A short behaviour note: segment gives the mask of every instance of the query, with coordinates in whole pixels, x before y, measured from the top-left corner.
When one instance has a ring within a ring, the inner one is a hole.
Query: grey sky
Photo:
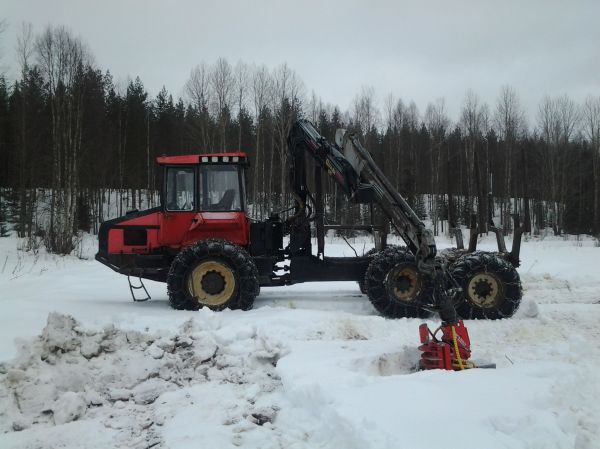
[[[588,94],[600,95],[600,1],[475,1],[399,1],[387,0],[303,1],[261,0],[232,2],[197,0],[162,1],[154,0],[106,0],[98,1],[68,0],[0,0],[0,16],[7,19],[9,27],[2,39],[4,64],[13,70],[16,35],[22,21],[32,22],[37,32],[49,23],[66,25],[89,45],[99,66],[112,72],[117,79],[139,76],[153,96],[164,85],[178,97],[192,67],[202,61],[210,63],[223,56],[233,64],[239,60],[273,67],[285,61],[299,74],[309,91],[314,90],[323,100],[347,109],[362,85],[373,86],[380,102],[390,91],[407,101],[414,100],[422,112],[427,103],[443,96],[453,119],[457,118],[466,90],[471,88],[492,107],[502,84],[509,84],[515,87],[530,118],[534,118],[537,104],[544,94],[557,95],[567,94],[579,102]]]

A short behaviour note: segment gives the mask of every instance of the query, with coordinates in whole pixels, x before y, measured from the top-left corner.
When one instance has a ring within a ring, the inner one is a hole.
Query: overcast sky
[[[567,94],[579,102],[589,94],[600,95],[600,0],[438,1],[363,0],[315,1],[254,0],[240,1],[174,0],[170,2],[154,0],[96,0],[0,0],[0,17],[7,20],[9,27],[2,38],[3,64],[14,77],[14,46],[21,21],[32,22],[35,31],[40,31],[48,24],[64,24],[89,45],[100,68],[110,70],[116,78],[122,80],[139,75],[151,94],[155,95],[163,85],[176,96],[183,95],[183,87],[192,67],[202,61],[210,63],[223,56],[233,64],[239,60],[273,67],[285,61],[300,75],[309,93],[313,89],[323,100],[347,109],[362,86],[373,86],[380,102],[390,91],[407,101],[414,100],[422,112],[428,102],[443,96],[453,119],[457,117],[467,89],[471,88],[485,101],[493,105],[501,85],[510,84],[516,89],[529,116],[533,119],[540,99],[546,94],[557,95]]]

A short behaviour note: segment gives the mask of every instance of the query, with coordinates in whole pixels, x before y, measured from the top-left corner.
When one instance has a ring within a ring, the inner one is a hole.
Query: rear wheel
[[[375,255],[366,272],[364,283],[367,295],[375,308],[383,315],[390,318],[413,317],[426,317],[430,313],[420,308],[421,304],[429,301],[432,294],[432,286],[430,281],[419,271],[414,256],[406,248],[398,247],[388,247]]]
[[[464,291],[459,297],[456,307],[457,312],[463,319],[499,319],[513,316],[519,305],[522,295],[522,290],[519,275],[515,268],[505,260],[492,253],[477,252],[461,256],[452,267],[451,274]]]
[[[175,258],[171,266],[167,280],[167,286],[170,304],[174,309],[197,310],[203,307],[207,307],[213,310],[222,310],[226,308],[247,310],[252,308],[254,298],[259,294],[258,271],[251,257],[243,248],[223,240],[210,239],[199,242],[183,249]]]

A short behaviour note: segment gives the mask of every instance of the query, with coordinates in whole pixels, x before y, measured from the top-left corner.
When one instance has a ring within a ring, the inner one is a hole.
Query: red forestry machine
[[[166,282],[171,306],[176,309],[196,310],[204,306],[213,310],[234,309],[250,310],[261,287],[278,286],[315,281],[356,281],[378,311],[386,317],[423,317],[434,311],[441,316],[440,339],[424,325],[420,329],[422,353],[421,368],[461,369],[471,366],[469,336],[460,318],[498,319],[512,316],[520,303],[522,292],[518,272],[520,241],[524,228],[516,223],[512,251],[507,251],[501,231],[492,227],[498,239],[498,252],[476,251],[478,229],[472,226],[468,249],[464,248],[461,230],[454,230],[458,247],[438,253],[432,234],[386,177],[354,134],[338,130],[335,144],[328,143],[307,120],[294,123],[288,138],[290,182],[295,201],[292,214],[284,220],[275,212],[266,221],[252,221],[246,214],[245,182],[246,154],[242,152],[161,157],[156,160],[164,170],[161,206],[143,211],[132,211],[125,216],[104,222],[100,227],[97,260],[127,277],[134,301],[149,299],[141,278]],[[371,205],[371,226],[334,226],[325,224],[322,179],[323,171],[330,175],[352,202]],[[361,257],[325,257],[325,232],[344,228],[371,231],[377,238],[375,251]],[[406,246],[386,245],[388,225],[405,241]],[[311,194],[307,178],[309,166],[313,166],[315,191]],[[134,289],[143,288],[147,296],[136,300]],[[311,243],[312,227],[316,234],[316,256]],[[133,285],[129,276],[140,277],[140,285]],[[289,243],[284,247],[284,235],[289,235]],[[379,214],[373,214],[373,205],[378,205]]]

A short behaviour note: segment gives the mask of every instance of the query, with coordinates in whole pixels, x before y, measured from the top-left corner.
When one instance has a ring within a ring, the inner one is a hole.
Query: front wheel
[[[223,240],[211,239],[201,241],[182,250],[174,259],[167,278],[167,286],[170,304],[174,309],[195,310],[204,307],[217,311],[227,308],[247,310],[251,308],[255,297],[259,294],[258,271],[250,255],[242,248],[232,243]]]
[[[456,303],[456,310],[460,317],[467,319],[499,319],[511,317],[519,306],[522,296],[522,289],[519,274],[510,263],[493,253],[476,252],[461,256],[451,268],[451,274],[461,287],[463,291]]]

